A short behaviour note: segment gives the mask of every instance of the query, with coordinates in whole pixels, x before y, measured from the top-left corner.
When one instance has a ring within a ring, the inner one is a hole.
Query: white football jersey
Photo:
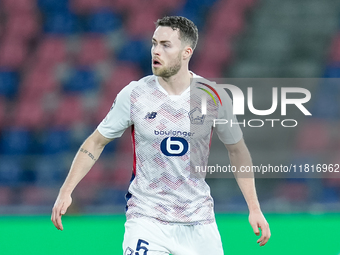
[[[194,77],[191,85],[180,95],[170,96],[159,83],[157,76],[152,75],[130,83],[118,94],[109,113],[98,127],[98,131],[104,136],[111,139],[120,137],[127,128],[132,125],[132,139],[134,151],[133,173],[127,196],[127,203],[126,210],[127,220],[134,218],[145,217],[166,224],[170,223],[193,224],[206,224],[214,222],[213,200],[210,194],[210,189],[202,176],[193,174],[193,165],[207,166],[213,127],[213,119],[232,119],[237,122],[232,113],[232,105],[230,97],[224,90],[215,90],[210,83],[197,82],[196,78],[201,78],[193,73]],[[238,125],[217,125],[215,129],[221,141],[225,144],[234,144],[242,139],[242,132]],[[201,109],[201,96],[208,91],[215,97],[207,97],[207,114],[203,115]]]

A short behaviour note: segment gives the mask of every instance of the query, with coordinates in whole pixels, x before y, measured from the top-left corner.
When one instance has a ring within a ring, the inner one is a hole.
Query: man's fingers
[[[61,208],[60,214],[63,215],[65,214],[67,210],[67,207],[64,202]]]
[[[57,208],[54,208],[53,211],[53,220],[52,218],[53,223],[58,230],[59,228],[58,221],[57,220],[58,216],[58,212]]]
[[[61,219],[62,213],[61,214],[62,210],[62,209],[64,205],[64,203],[58,208],[57,219],[58,229],[61,230],[63,230],[63,227]]]
[[[271,235],[269,225],[265,218],[264,217],[261,211],[256,212],[255,210],[255,212],[251,212],[249,216],[249,220],[250,224],[253,229],[254,233],[258,236],[260,235],[260,229],[261,231],[261,235],[259,239],[256,242],[260,244],[260,246],[264,246],[268,241]]]
[[[54,209],[53,207],[51,217],[51,221],[54,222]]]
[[[252,227],[255,234],[258,236],[260,233],[259,229],[257,224],[251,224]]]
[[[58,227],[59,230],[63,230],[63,227],[61,219],[61,215],[60,215],[57,217]]]
[[[52,221],[55,226],[58,230],[63,230],[63,227],[61,219],[62,214],[61,213],[61,209],[62,211],[61,207],[63,206],[58,205],[60,206],[56,206],[53,208],[52,217]]]
[[[268,242],[269,238],[268,236],[263,236],[256,242],[260,244],[260,246],[263,246]]]
[[[56,208],[54,207],[52,211],[52,215],[51,219],[52,221],[55,226],[56,227],[57,227],[56,222]]]
[[[264,226],[260,226],[261,230],[262,230],[262,234],[260,239],[258,239],[257,243],[260,243],[260,246],[264,246],[268,241],[271,235],[268,223],[264,223],[266,224]]]
[[[66,212],[68,208],[71,204],[72,200],[71,196],[67,195],[65,196],[61,196],[59,195],[54,206],[52,210],[52,214],[51,219],[56,228],[60,230],[63,230],[62,220],[61,219],[62,217]]]

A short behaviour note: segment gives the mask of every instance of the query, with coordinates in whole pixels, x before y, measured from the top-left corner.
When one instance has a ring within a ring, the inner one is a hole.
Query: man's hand
[[[260,230],[261,228],[261,237],[256,241],[261,245],[259,246],[264,246],[268,241],[271,235],[269,225],[264,216],[260,210],[258,210],[250,212],[249,217],[249,221],[251,226],[252,226],[254,232],[258,237],[260,234],[259,228]]]
[[[59,194],[52,210],[51,220],[55,226],[58,230],[63,230],[63,227],[61,219],[62,215],[64,215],[71,204],[72,203],[72,199],[70,195],[65,195]]]

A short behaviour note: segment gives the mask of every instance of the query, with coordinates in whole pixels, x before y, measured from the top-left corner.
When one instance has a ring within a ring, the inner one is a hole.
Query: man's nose
[[[160,53],[160,50],[159,45],[155,45],[152,47],[152,51],[151,51],[153,55],[158,55],[159,57]]]

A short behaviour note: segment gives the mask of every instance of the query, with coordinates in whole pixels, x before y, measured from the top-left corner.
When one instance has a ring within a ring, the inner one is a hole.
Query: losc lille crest
[[[191,124],[202,125],[203,125],[205,117],[205,116],[198,107],[197,107],[193,109],[188,113],[190,120]]]

